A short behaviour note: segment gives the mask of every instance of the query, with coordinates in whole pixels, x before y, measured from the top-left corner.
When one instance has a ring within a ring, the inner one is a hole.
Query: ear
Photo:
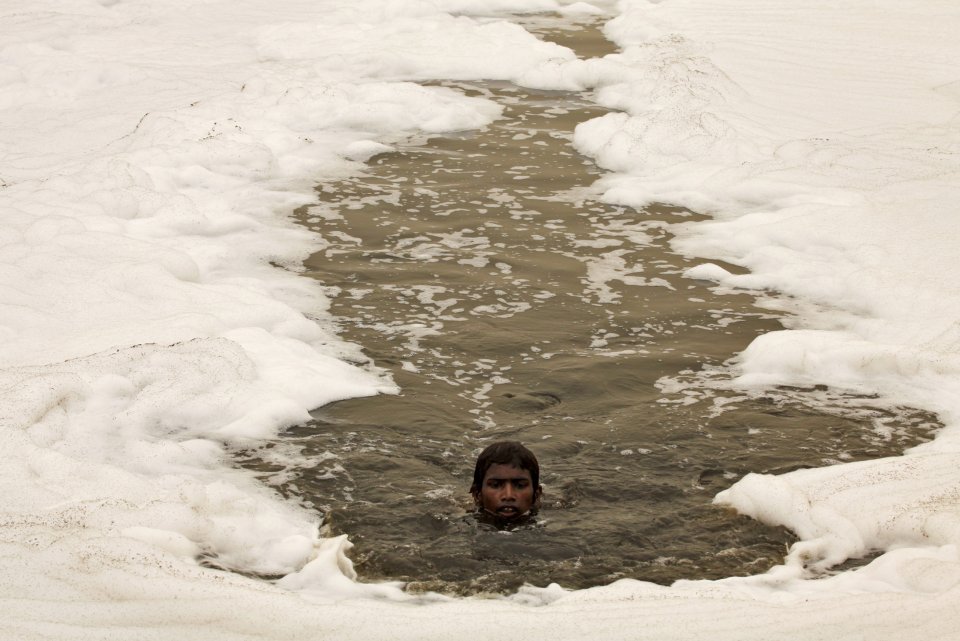
[[[475,485],[470,487],[470,493],[474,500],[475,506],[480,507],[481,503],[480,491]]]
[[[535,491],[534,498],[534,502],[533,507],[537,509],[541,508],[541,503],[543,492],[542,485],[538,485]]]

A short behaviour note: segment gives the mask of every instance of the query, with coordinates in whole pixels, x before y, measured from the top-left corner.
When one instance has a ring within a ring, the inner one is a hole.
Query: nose
[[[503,489],[501,496],[501,500],[506,501],[516,501],[516,492],[513,484],[508,482],[504,484]]]

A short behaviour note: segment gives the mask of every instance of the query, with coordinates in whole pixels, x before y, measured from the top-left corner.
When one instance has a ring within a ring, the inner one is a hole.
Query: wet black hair
[[[532,485],[536,491],[539,486],[539,477],[540,471],[539,464],[535,455],[518,441],[499,441],[491,444],[482,451],[477,460],[474,472],[473,483],[470,489],[471,494],[477,495],[482,487],[485,476],[490,467],[497,464],[510,465],[529,471]]]

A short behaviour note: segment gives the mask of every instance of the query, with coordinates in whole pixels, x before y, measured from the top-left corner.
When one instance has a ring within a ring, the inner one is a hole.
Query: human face
[[[494,464],[487,470],[480,490],[475,499],[481,508],[502,520],[509,521],[514,520],[526,514],[534,507],[539,495],[539,488],[533,488],[530,472],[512,465],[504,464]]]

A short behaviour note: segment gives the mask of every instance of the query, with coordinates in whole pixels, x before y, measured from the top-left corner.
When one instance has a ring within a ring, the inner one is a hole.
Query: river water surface
[[[781,320],[745,294],[718,294],[709,284],[681,276],[695,261],[670,251],[671,225],[702,217],[667,205],[637,210],[601,204],[588,187],[603,173],[569,144],[576,123],[605,114],[583,94],[529,90],[501,82],[450,83],[443,85],[503,104],[505,116],[487,128],[413,143],[373,158],[365,174],[318,186],[318,204],[297,211],[298,221],[321,234],[325,244],[305,265],[307,274],[327,286],[343,338],[361,345],[374,364],[388,371],[402,389],[399,395],[345,401],[317,410],[313,422],[290,430],[282,446],[299,448],[308,465],[291,468],[268,464],[269,452],[257,452],[247,462],[279,489],[322,513],[328,534],[349,533],[356,567],[363,580],[403,580],[413,589],[465,594],[512,591],[524,583],[582,588],[628,577],[665,583],[684,578],[715,578],[761,572],[781,561],[792,535],[711,505],[712,496],[749,472],[782,472],[796,468],[894,454],[927,437],[935,425],[923,414],[872,410],[867,399],[850,399],[821,390],[773,390],[770,395],[749,397],[675,385],[721,365],[761,333],[781,328]],[[524,441],[540,458],[546,499],[536,527],[509,532],[487,529],[470,518],[469,488],[475,456],[487,443],[504,438]],[[613,52],[596,27],[545,19],[529,27],[543,37],[572,47],[583,57]]]

